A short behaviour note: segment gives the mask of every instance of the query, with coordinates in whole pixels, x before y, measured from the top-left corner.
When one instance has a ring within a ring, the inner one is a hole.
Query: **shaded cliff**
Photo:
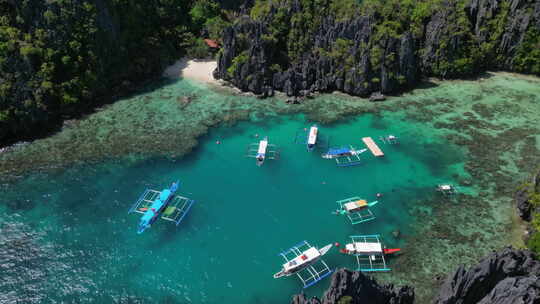
[[[506,248],[501,251],[493,253],[468,270],[461,266],[453,274],[449,275],[439,292],[434,304],[472,303],[493,304],[520,303],[527,304],[540,303],[540,263],[531,251],[523,250],[514,250],[510,248]]]
[[[501,69],[520,72],[540,74],[540,1],[513,0],[405,1],[363,1],[363,5],[357,5],[347,0],[325,1],[299,0],[257,2],[251,13],[251,17],[246,16],[224,31],[223,44],[214,76],[228,81],[241,89],[265,96],[273,94],[274,90],[282,91],[291,96],[307,95],[311,92],[339,90],[353,95],[365,96],[378,91],[385,93],[396,92],[415,85],[421,77],[433,76],[443,78],[449,78],[470,76],[488,69]]]
[[[506,248],[499,252],[495,252],[483,259],[476,265],[467,269],[462,265],[453,273],[449,275],[441,287],[435,300],[434,304],[527,304],[535,304],[540,303],[540,263],[531,251]],[[390,284],[380,285],[374,280],[359,272],[340,269],[333,276],[329,287],[321,299],[314,297],[309,299],[303,294],[293,296],[291,304],[339,304],[343,303],[354,304],[358,303],[383,304],[409,304],[414,303],[414,289],[408,286],[396,287]]]
[[[303,294],[293,296],[292,304],[320,304],[347,303],[351,304],[356,303],[385,304],[389,303],[402,304],[410,304],[414,303],[414,289],[408,286],[396,287],[392,284],[380,285],[373,279],[359,272],[352,271],[345,269],[339,269],[333,274],[329,288],[324,294],[322,300],[315,298],[308,298]]]

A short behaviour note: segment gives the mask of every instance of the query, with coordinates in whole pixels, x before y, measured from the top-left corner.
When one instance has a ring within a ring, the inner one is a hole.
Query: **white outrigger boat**
[[[309,151],[312,151],[315,147],[317,140],[318,128],[316,125],[312,125],[314,126],[310,127],[309,134],[308,133],[307,147]]]
[[[304,144],[306,145],[308,151],[312,151],[318,147],[328,147],[328,143],[329,141],[327,137],[322,136],[319,132],[318,126],[314,123],[309,129],[305,128],[297,132],[295,139],[295,143]]]
[[[353,197],[337,201],[339,208],[333,214],[340,215],[346,215],[349,219],[353,225],[373,220],[376,218],[370,208],[376,205],[379,201],[366,202],[368,201],[359,197]]]
[[[358,266],[357,270],[364,272],[373,272],[388,271],[392,270],[388,266],[386,262],[385,256],[402,251],[398,248],[388,249],[381,244],[380,235],[354,235],[350,237],[352,242],[345,245],[345,248],[341,249],[340,252],[348,255],[355,256]]]
[[[321,155],[322,158],[327,159],[335,159],[338,166],[352,166],[360,164],[361,162],[359,155],[367,151],[367,149],[356,149],[351,145],[348,146],[350,147],[331,148],[325,153]]]
[[[248,146],[247,157],[251,157],[256,159],[257,166],[262,166],[262,165],[266,159],[276,159],[278,156],[278,150],[270,150],[276,146],[268,143],[268,137],[266,136],[258,143],[254,143]]]
[[[437,186],[437,191],[440,192],[445,195],[452,195],[457,193],[458,192],[457,187],[454,186],[450,184],[440,184],[438,185]]]
[[[278,278],[286,276],[297,275],[302,282],[305,288],[311,286],[329,275],[333,272],[321,258],[324,255],[331,249],[333,245],[329,244],[319,249],[310,245],[306,240],[279,254],[287,261],[282,265],[282,269],[277,273],[273,275],[274,278]]]
[[[386,144],[399,144],[399,140],[397,136],[393,135],[389,134],[391,135],[384,136],[380,136],[379,139],[382,142]]]

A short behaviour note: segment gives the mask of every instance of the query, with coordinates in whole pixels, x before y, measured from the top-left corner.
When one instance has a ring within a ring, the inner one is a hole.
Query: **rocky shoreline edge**
[[[540,302],[540,263],[534,253],[528,250],[519,250],[508,247],[500,251],[492,253],[475,265],[467,269],[462,265],[454,272],[448,275],[438,290],[438,294],[432,303],[439,304],[471,304],[476,303],[489,304],[505,304],[516,303],[531,304]],[[374,279],[360,272],[343,269],[338,269],[332,276],[330,286],[320,300],[316,297],[308,298],[304,293],[293,296],[291,304],[332,304],[359,303],[382,304],[390,303],[413,304],[415,299],[414,288],[410,286],[402,286],[398,287],[391,284],[380,284]]]

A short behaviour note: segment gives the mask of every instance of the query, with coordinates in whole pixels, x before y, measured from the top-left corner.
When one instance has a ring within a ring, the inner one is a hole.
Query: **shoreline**
[[[173,64],[167,67],[163,72],[162,76],[171,79],[187,79],[194,80],[198,82],[209,84],[215,84],[219,85],[218,80],[213,77],[213,72],[217,66],[217,60],[207,60],[189,59],[184,57],[178,60]]]

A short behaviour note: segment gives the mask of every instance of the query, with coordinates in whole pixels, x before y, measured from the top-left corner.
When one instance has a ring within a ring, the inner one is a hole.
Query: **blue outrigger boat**
[[[195,201],[191,199],[177,195],[176,196],[179,186],[179,181],[173,182],[170,188],[159,191],[150,189],[146,189],[136,202],[130,209],[128,213],[136,212],[142,214],[137,232],[139,235],[152,225],[160,217],[165,220],[174,222],[177,226],[180,223],[188,212]]]

